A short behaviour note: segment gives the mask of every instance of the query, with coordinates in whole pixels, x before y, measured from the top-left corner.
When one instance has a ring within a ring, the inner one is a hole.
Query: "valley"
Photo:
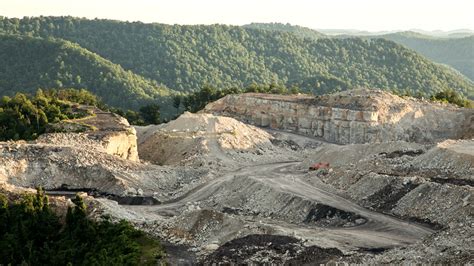
[[[36,1],[2,1],[0,9],[0,265],[388,265],[474,265],[474,57],[473,4],[466,0],[438,1],[326,1],[283,0],[263,1],[162,0],[110,1]]]

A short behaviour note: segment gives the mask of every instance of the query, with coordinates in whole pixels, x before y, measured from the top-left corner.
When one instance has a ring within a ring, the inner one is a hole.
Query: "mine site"
[[[42,186],[54,210],[64,214],[76,192],[82,196],[87,207],[87,217],[99,220],[106,216],[113,221],[126,220],[136,228],[158,239],[166,251],[166,262],[172,265],[250,264],[311,265],[333,263],[365,264],[406,263],[437,264],[468,264],[473,262],[474,223],[473,206],[474,162],[474,109],[462,108],[449,104],[398,96],[382,90],[357,89],[319,96],[311,96],[306,94],[278,95],[255,93],[231,94],[208,104],[198,113],[185,112],[175,119],[159,125],[132,126],[122,116],[85,105],[78,106],[94,115],[88,117],[61,121],[53,126],[62,129],[40,135],[36,140],[0,142],[0,190],[11,197]]]

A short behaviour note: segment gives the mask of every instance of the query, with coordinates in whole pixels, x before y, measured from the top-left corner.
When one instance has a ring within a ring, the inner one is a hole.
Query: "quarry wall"
[[[472,135],[473,130],[471,121],[474,116],[473,110],[458,108],[452,106],[407,100],[385,92],[377,91],[371,95],[364,90],[319,97],[270,95],[252,93],[239,95],[229,95],[206,106],[204,112],[230,116],[245,122],[258,126],[284,130],[290,130],[302,134],[321,138],[327,141],[340,144],[359,143],[369,143],[400,140],[420,142],[431,142],[449,138],[456,139]]]

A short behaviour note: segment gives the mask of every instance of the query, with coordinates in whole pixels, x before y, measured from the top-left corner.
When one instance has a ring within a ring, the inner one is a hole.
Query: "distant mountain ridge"
[[[396,42],[416,51],[437,63],[445,64],[454,68],[474,82],[474,30],[464,29],[449,31],[425,31],[421,30],[401,31],[389,31],[373,32],[354,30],[314,30],[305,27],[305,35],[310,36],[313,31],[313,38],[333,37],[338,38],[343,38],[358,37],[366,39],[373,38],[382,38]],[[286,29],[292,32],[298,31],[301,27],[288,24],[280,24],[286,27],[282,27],[277,23],[269,23],[265,24],[258,24],[259,28],[264,28],[268,30],[275,26],[278,31]]]
[[[397,33],[379,36],[378,37],[384,38],[404,45],[418,52],[436,62],[445,64],[453,67],[472,80],[474,80],[474,35],[468,37],[450,38],[437,38],[410,32],[403,32],[401,33]]]
[[[474,35],[474,30],[466,29],[460,29],[448,31],[443,31],[439,30],[435,31],[429,31],[418,29],[402,30],[380,31],[372,31],[374,32],[369,31],[353,29],[314,29],[319,33],[331,36],[338,35],[363,36],[376,36],[380,35],[393,34],[405,32],[411,32],[427,36],[427,37],[444,38],[459,38],[466,37]]]

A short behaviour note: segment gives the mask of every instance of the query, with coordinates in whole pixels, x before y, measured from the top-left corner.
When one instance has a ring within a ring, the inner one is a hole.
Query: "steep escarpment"
[[[443,139],[451,138],[455,139],[472,135],[473,130],[471,122],[474,115],[474,110],[458,108],[451,106],[418,101],[399,97],[386,92],[362,89],[315,97],[303,95],[293,96],[270,95],[250,93],[241,95],[229,95],[205,107],[204,112],[231,116],[248,123],[263,127],[293,131],[302,134],[321,138],[327,141],[341,144],[358,143],[369,143],[400,140],[416,142],[432,142]]]
[[[129,160],[125,160],[96,149],[76,147],[67,145],[58,145],[15,142],[0,143],[0,182],[22,187],[34,188],[40,186],[47,190],[74,191],[91,191],[98,195],[137,196],[155,197],[159,201],[165,200],[174,194],[178,194],[182,187],[187,185],[193,180],[197,182],[204,171],[190,169],[184,171],[143,164]]]

